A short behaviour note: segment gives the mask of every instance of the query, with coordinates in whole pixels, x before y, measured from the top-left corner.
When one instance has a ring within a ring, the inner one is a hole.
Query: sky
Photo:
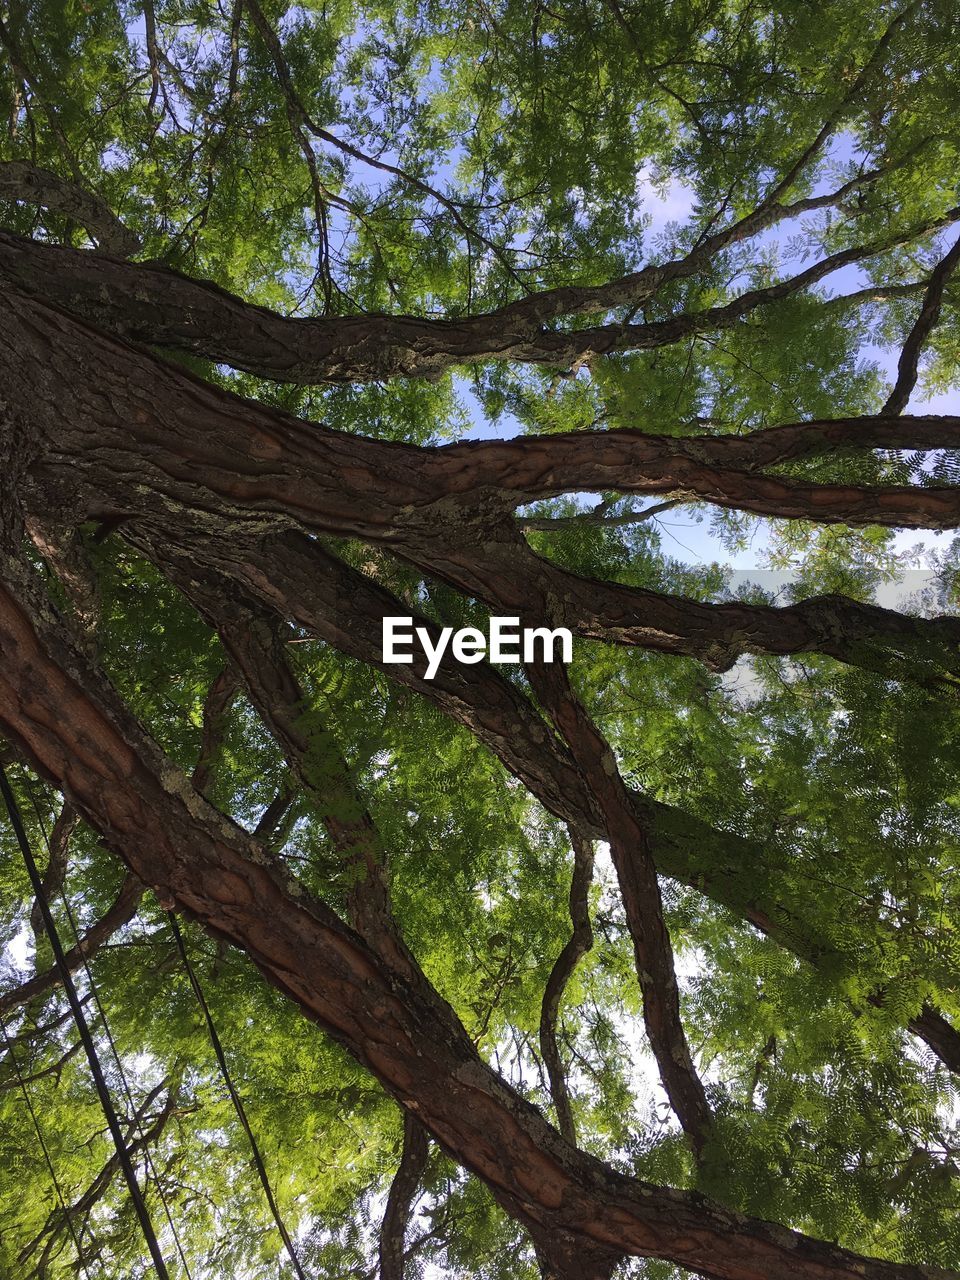
[[[745,548],[734,550],[726,548],[712,529],[708,512],[680,506],[655,519],[661,535],[661,547],[665,555],[690,565],[703,565],[717,561],[737,571],[766,569],[769,546],[769,522],[758,520]],[[685,223],[693,214],[693,193],[678,181],[661,190],[653,185],[648,172],[641,170],[636,181],[650,219],[647,240],[651,243],[673,223]],[[474,423],[464,439],[507,438],[522,432],[520,424],[506,415],[493,425],[485,419],[466,378],[459,381],[458,391]],[[954,539],[954,532],[895,530],[891,548],[896,552],[915,552],[919,563],[928,552],[946,549]],[[905,412],[929,414],[960,414],[960,389],[925,397],[918,386]],[[869,282],[854,265],[829,275],[821,286],[833,295],[851,291]],[[863,351],[863,358],[873,360],[887,373],[891,387],[896,377],[897,352],[871,347]],[[787,222],[756,237],[758,247],[789,235],[797,226]],[[842,135],[830,154],[838,162],[850,157],[850,146]],[[892,606],[904,594],[895,589],[879,602]],[[599,501],[600,494],[580,495],[585,507]],[[918,589],[920,583],[914,578],[910,590]]]
[[[675,508],[657,519],[664,552],[673,558],[695,566],[717,560],[738,571],[738,580],[764,569],[768,550],[768,524],[759,520],[747,547],[731,552],[721,545],[708,520],[688,508]],[[649,234],[651,242],[673,222],[685,222],[692,212],[692,193],[677,182],[660,192],[652,186],[647,173],[637,175],[651,219]],[[665,1100],[639,1023],[620,1028],[633,1049],[635,1077],[638,1093]],[[32,961],[32,935],[26,924],[17,938],[3,950],[3,982],[20,980]],[[467,438],[507,438],[520,429],[507,418],[492,426],[485,420],[474,400],[467,379],[460,382],[459,391],[475,422]],[[953,540],[953,533],[938,534],[899,530],[893,537],[895,551],[943,548]],[[960,414],[960,393],[953,391],[924,400],[916,392],[907,411],[930,413]],[[916,590],[921,584],[915,576],[905,576],[903,583],[889,585],[881,602],[892,607],[903,600],[907,590]],[[827,285],[835,292],[858,286],[855,268],[830,278]],[[678,956],[678,974],[691,979],[700,971],[699,958],[693,954]],[[895,354],[875,349],[868,353],[886,370],[892,383],[895,369]],[[598,876],[612,883],[608,849],[602,845],[598,851]],[[442,1273],[431,1266],[424,1271],[425,1280],[438,1280]],[[782,229],[769,235],[785,234]]]

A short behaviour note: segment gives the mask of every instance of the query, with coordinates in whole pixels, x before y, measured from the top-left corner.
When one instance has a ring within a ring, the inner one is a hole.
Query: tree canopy
[[[43,1280],[156,1276],[40,910],[49,902],[169,1276],[181,1280],[702,1277],[718,1280],[955,1280],[960,1273],[960,615],[960,414],[926,411],[960,383],[960,12],[951,0],[549,0],[306,0],[7,0],[0,12],[0,757],[44,882],[35,894],[12,824],[0,819],[0,1275]],[[425,628],[479,626],[495,615],[574,633],[573,662],[546,664],[383,662],[382,618],[402,614]],[[728,562],[753,544],[770,575],[731,577]]]

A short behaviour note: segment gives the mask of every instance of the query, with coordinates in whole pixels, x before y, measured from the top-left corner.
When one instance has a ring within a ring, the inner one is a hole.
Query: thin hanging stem
[[[270,1210],[287,1252],[299,1280],[307,1280],[287,1228],[281,1216],[258,1144],[249,1122],[244,1105],[230,1074],[222,1045],[203,991],[191,962],[175,916],[171,911],[167,913],[184,967],[206,1023],[210,1039],[220,1070],[236,1112],[250,1145],[253,1158]]]
[[[59,934],[46,897],[42,880],[30,847],[15,798],[4,769],[0,764],[0,790],[16,837],[53,951],[55,962],[81,1038],[104,1115],[115,1144],[119,1162],[159,1280],[170,1280],[169,1275],[123,1135],[97,1052],[63,949]]]

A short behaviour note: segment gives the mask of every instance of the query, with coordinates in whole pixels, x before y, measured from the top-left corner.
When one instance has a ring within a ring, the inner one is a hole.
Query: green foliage
[[[875,0],[839,4],[564,0],[551,4],[365,0],[266,6],[301,104],[315,126],[366,153],[361,160],[300,125],[246,4],[157,2],[156,94],[140,5],[12,0],[7,23],[20,45],[0,47],[1,160],[25,159],[88,185],[143,239],[142,255],[288,314],[476,314],[540,289],[597,283],[690,249],[716,223],[746,214],[835,112],[896,10]],[[729,1205],[887,1259],[954,1265],[960,1253],[960,1142],[955,1078],[906,1028],[924,1004],[960,1020],[957,858],[960,853],[960,744],[955,689],[895,683],[824,659],[749,659],[722,676],[690,660],[578,641],[571,677],[632,786],[722,833],[710,850],[681,834],[693,884],[665,883],[666,918],[681,967],[685,1023],[719,1118],[714,1147],[698,1171],[668,1109],[644,1043],[632,946],[604,849],[590,897],[596,943],[568,983],[557,1027],[580,1145],[626,1172],[707,1192]],[[372,670],[298,634],[287,647],[311,708],[336,741],[383,840],[395,914],[413,954],[487,1059],[549,1115],[553,1104],[538,1038],[544,985],[569,935],[569,836],[466,730]],[[918,295],[879,297],[885,286],[925,280],[944,244],[927,236],[753,312],[731,328],[560,369],[490,362],[437,379],[302,389],[187,360],[206,379],[347,432],[428,444],[479,434],[624,428],[675,435],[875,412],[884,402],[890,357],[915,321]],[[279,1198],[311,1277],[371,1276],[379,1222],[400,1155],[400,1112],[371,1076],[266,985],[251,961],[188,927],[188,942]],[[152,1148],[147,1198],[158,1221],[162,1182],[194,1276],[261,1280],[289,1273],[163,912],[151,897],[90,963],[138,1106],[158,1085],[147,1126],[170,1095],[172,1114]],[[613,309],[609,322],[665,322],[795,274],[825,253],[916,226],[956,204],[957,7],[937,0],[919,6],[819,157],[796,177],[789,198],[828,191],[889,162],[889,171],[842,202],[735,244],[640,307]],[[7,1018],[16,1045],[0,1059],[0,1273],[64,1280],[76,1265],[13,1061],[23,1074],[67,1202],[77,1203],[111,1155],[61,992],[41,993]],[[124,701],[186,772],[201,755],[205,695],[227,660],[218,639],[178,593],[116,536],[100,540],[82,531],[103,595],[98,654]],[[277,858],[334,908],[344,910],[351,884],[328,832],[243,695],[226,710],[207,796],[251,830],[283,789],[295,793],[270,841]],[[432,1148],[409,1229],[410,1275],[524,1279],[538,1274],[531,1243],[482,1185]],[[640,502],[602,494],[609,522],[586,520],[588,494],[538,504],[524,516],[566,522],[527,533],[537,553],[583,576],[708,600],[727,592],[720,564],[687,565],[667,554],[657,522],[616,523]],[[836,592],[867,600],[902,567],[890,532],[792,522],[766,530],[771,566],[793,569],[796,595]],[[32,937],[28,884],[7,826],[0,835],[3,991],[50,964],[49,945]],[[95,1275],[144,1275],[141,1243],[118,1177],[76,1218]],[[785,465],[782,474],[838,484],[956,482],[957,459],[872,454]],[[57,920],[72,944],[66,898],[82,932],[112,905],[122,873],[89,828],[74,834]],[[482,608],[379,551],[341,545],[337,552],[445,625],[484,624]],[[957,386],[960,314],[952,285],[923,370],[928,391]],[[89,234],[63,214],[0,203],[4,228],[85,248]],[[35,846],[42,851],[60,803],[47,785],[19,770],[16,785]],[[729,513],[714,517],[717,553],[745,547],[757,521]],[[940,564],[945,608],[957,601],[956,547]],[[644,1261],[622,1273],[665,1277],[666,1265]],[[827,299],[871,286],[875,301]]]

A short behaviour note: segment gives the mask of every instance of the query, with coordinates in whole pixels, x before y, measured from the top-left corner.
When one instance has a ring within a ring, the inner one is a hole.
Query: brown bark
[[[493,490],[502,504],[512,507],[570,492],[597,490],[649,495],[671,493],[759,514],[854,525],[869,524],[924,528],[952,528],[960,519],[960,491],[954,486],[861,485],[816,483],[770,473],[764,468],[790,461],[850,449],[944,449],[958,446],[958,419],[925,417],[901,419],[881,417],[792,424],[741,435],[670,437],[623,430],[524,437],[515,440],[458,444],[425,452],[424,460],[435,504],[445,501],[467,507],[475,493]]]
[[[664,921],[661,894],[646,823],[640,820],[621,776],[613,751],[598,731],[573,690],[563,665],[530,664],[526,671],[534,689],[566,743],[586,783],[604,815],[608,840],[633,947],[642,997],[644,1025],[669,1101],[694,1152],[701,1157],[713,1127],[712,1113],[692,1058],[681,1019],[679,992],[670,937]]]
[[[286,526],[369,539],[394,547],[426,569],[499,606],[526,595],[524,583],[533,576],[564,605],[561,622],[588,636],[699,657],[720,670],[748,651],[781,654],[818,651],[900,677],[914,663],[919,674],[957,673],[960,626],[956,619],[918,619],[836,598],[813,599],[784,609],[707,604],[576,578],[525,551],[509,513],[516,504],[587,485],[635,493],[689,487],[695,477],[720,477],[729,498],[741,490],[740,506],[751,507],[749,494],[783,492],[802,494],[823,517],[872,520],[878,503],[895,522],[938,525],[960,519],[960,488],[815,486],[754,473],[744,467],[792,459],[867,437],[874,447],[946,447],[958,437],[957,419],[896,419],[798,424],[740,438],[697,437],[680,441],[626,432],[596,433],[428,450],[345,436],[220,392],[175,369],[31,303],[15,298],[0,320],[0,354],[8,373],[7,389],[38,455],[23,496],[39,512],[72,511],[75,518],[126,518],[162,530],[164,539],[253,538]]]
[[[707,238],[688,258],[647,269],[602,287],[567,287],[534,295],[493,312],[451,320],[382,315],[346,316],[334,318],[289,318],[245,302],[207,281],[197,281],[153,262],[133,265],[0,232],[0,277],[23,292],[121,337],[199,355],[269,379],[297,383],[365,382],[393,377],[437,377],[452,367],[497,359],[564,367],[590,355],[664,347],[692,334],[728,329],[751,311],[808,288],[838,269],[926,235],[956,220],[955,211],[881,239],[842,250],[774,285],[751,290],[719,307],[687,311],[650,323],[607,323],[570,330],[547,327],[557,316],[606,311],[651,297],[672,280],[690,275],[729,242],[762,229],[765,221],[734,234],[732,229]],[[772,208],[767,219],[775,221],[838,201],[850,188],[863,186],[872,176],[867,174],[829,196]],[[323,203],[333,197],[318,188],[315,195],[322,235]],[[303,138],[305,155],[313,155]],[[874,292],[856,298],[872,300]]]
[[[960,1073],[960,1031],[938,1010],[928,1004],[908,1023],[909,1031],[920,1037],[945,1065],[953,1072]]]
[[[437,627],[367,577],[344,564],[302,535],[288,534],[250,546],[207,542],[189,552],[175,549],[173,528],[162,543],[137,542],[170,577],[200,579],[199,557],[212,559],[222,573],[244,584],[257,600],[342,652],[384,670],[390,677],[428,699],[485,743],[549,811],[594,838],[606,839],[606,820],[563,743],[550,732],[517,687],[486,662],[468,667],[446,657],[433,681],[423,679],[423,659],[409,666],[383,666],[380,629],[384,615],[409,613],[436,638]],[[658,871],[699,890],[808,962],[844,972],[856,965],[856,957],[839,952],[835,943],[805,922],[803,905],[790,901],[778,872],[781,864],[766,845],[713,827],[683,811],[634,793],[632,799],[640,820],[646,824]],[[960,1048],[950,1049],[950,1035],[921,1012],[910,1026],[955,1071],[960,1063]]]
[[[571,830],[571,842],[574,854],[574,866],[569,899],[572,932],[552,968],[545,987],[541,1010],[539,1035],[541,1055],[547,1070],[552,1098],[561,1135],[572,1145],[577,1141],[568,1085],[557,1038],[557,1025],[561,1000],[568,983],[582,957],[591,949],[593,942],[588,896],[592,879],[594,854],[590,843]]]
[[[723,1280],[753,1280],[764,1274],[819,1280],[946,1280],[950,1272],[862,1258],[822,1241],[730,1212],[695,1194],[660,1188],[625,1177],[570,1147],[480,1059],[452,1012],[425,983],[396,974],[327,909],[271,867],[254,840],[204,801],[129,716],[24,577],[22,568],[8,561],[0,596],[0,727],[44,774],[58,780],[79,810],[146,883],[174,896],[182,909],[247,952],[264,975],[347,1047],[468,1168],[484,1179],[508,1211],[538,1227],[557,1228],[596,1244],[641,1256],[659,1256]]]
[[[84,958],[88,959],[135,916],[143,895],[143,886],[133,874],[126,874],[115,902],[102,917],[84,931],[78,944],[66,952],[67,965],[72,973],[83,967]],[[15,988],[0,994],[0,1015],[5,1016],[8,1012],[61,985],[59,973],[55,967],[36,974]]]
[[[380,1280],[405,1280],[405,1242],[414,1201],[420,1181],[426,1168],[429,1151],[429,1136],[411,1112],[405,1112],[404,1116],[401,1158],[396,1174],[391,1184],[380,1232],[379,1247]]]
[[[216,760],[220,752],[227,714],[237,690],[239,682],[233,670],[227,667],[218,675],[209,688],[205,697],[202,712],[201,747],[199,756],[192,775],[192,783],[200,793],[205,794],[208,790]]]
[[[512,511],[521,503],[587,486],[631,493],[686,492],[742,508],[840,520],[901,523],[908,497],[911,520],[950,522],[960,517],[959,490],[820,485],[762,470],[841,448],[942,447],[957,435],[956,419],[799,424],[738,438],[665,439],[621,431],[428,451],[343,436],[217,391],[157,360],[8,290],[0,320],[0,360],[9,386],[4,429],[30,458],[25,473],[15,451],[3,483],[35,514],[100,519],[150,555],[222,631],[252,695],[300,775],[320,793],[297,684],[281,656],[275,625],[249,626],[263,607],[372,662],[379,660],[381,616],[398,610],[389,593],[338,561],[313,535],[354,536],[392,548],[428,572],[536,622],[570,620],[584,634],[696,655],[720,667],[742,652],[797,652],[812,647],[870,666],[931,650],[931,664],[950,671],[959,647],[953,620],[913,621],[846,601],[806,602],[790,611],[708,606],[578,579],[535,556],[522,541]],[[474,1171],[538,1241],[555,1240],[555,1267],[581,1252],[599,1258],[598,1275],[618,1251],[665,1258],[706,1275],[746,1279],[772,1274],[817,1280],[859,1274],[890,1280],[935,1273],[867,1260],[727,1212],[695,1196],[637,1184],[575,1151],[479,1060],[452,1012],[400,952],[365,941],[283,875],[259,844],[211,807],[149,742],[12,564],[0,607],[0,727],[71,799],[133,869],[212,931],[244,948],[266,976],[349,1048],[467,1169]],[[558,741],[519,690],[492,670],[446,662],[436,681],[425,682],[422,663],[390,673],[430,697],[489,744],[554,812],[611,841],[637,954],[647,1023],[672,1101],[697,1149],[709,1133],[709,1111],[684,1040],[656,872],[678,874],[817,963],[829,950],[777,896],[774,871],[762,867],[745,890],[742,858],[751,844],[711,831],[705,849],[689,842],[697,823],[627,792],[607,745],[567,694],[541,682],[540,695],[563,733]],[[327,825],[371,867],[383,865],[376,834],[354,814],[357,797],[346,789],[350,814],[327,801]],[[953,1052],[949,1023],[927,1007],[910,1024],[943,1054]]]
[[[906,407],[917,380],[920,358],[925,342],[939,321],[945,289],[960,260],[960,237],[954,244],[931,274],[918,316],[903,346],[899,360],[896,382],[884,406],[883,413],[901,414]]]
[[[560,567],[526,547],[512,526],[503,525],[500,539],[466,539],[463,530],[428,551],[417,537],[398,550],[423,570],[482,600],[493,612],[527,615],[529,625],[565,626],[585,638],[697,658],[714,671],[727,671],[742,655],[821,653],[843,662],[895,678],[921,681],[960,676],[960,620],[954,617],[918,618],[841,596],[810,597],[791,606],[775,607],[736,602],[717,604],[581,577]],[[534,618],[534,600],[550,602],[549,614]]]

